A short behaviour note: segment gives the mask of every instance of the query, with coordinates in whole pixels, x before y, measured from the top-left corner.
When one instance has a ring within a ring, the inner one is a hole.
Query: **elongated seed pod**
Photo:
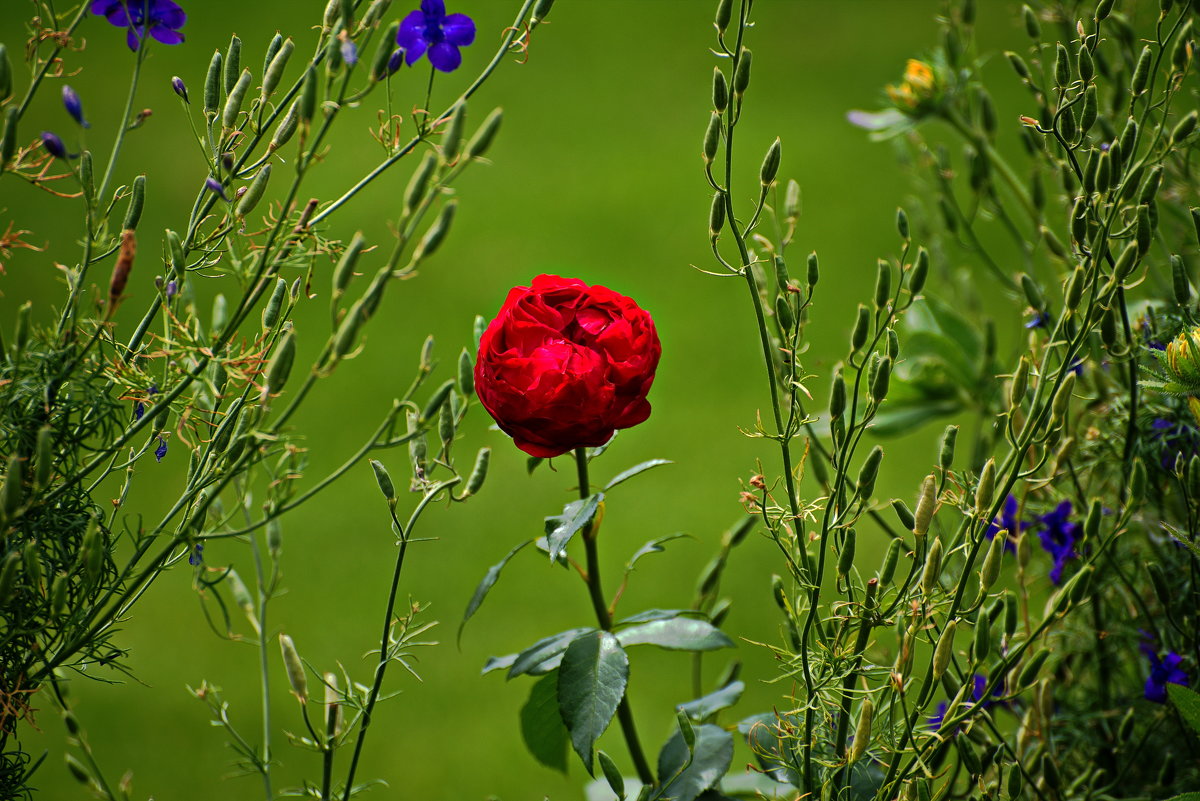
[[[468,479],[465,490],[467,495],[474,495],[478,493],[485,481],[490,460],[491,448],[485,447],[479,450],[471,473]]]
[[[224,89],[227,95],[232,92],[240,77],[240,58],[242,46],[240,38],[234,35],[228,45],[224,61]]]
[[[448,164],[456,160],[463,142],[463,135],[466,119],[466,102],[459,101],[453,108],[447,121],[442,135],[441,146],[443,160]]]
[[[307,703],[308,697],[307,676],[301,659],[291,637],[285,634],[280,634],[279,638],[282,656],[288,680],[292,690],[301,704]]]
[[[957,620],[951,620],[946,625],[936,644],[932,666],[934,680],[940,680],[947,668],[953,655],[953,647],[957,624]]]
[[[716,237],[723,229],[726,217],[724,193],[718,192],[714,195],[711,206],[708,226],[710,235]]]
[[[237,81],[228,92],[225,105],[222,114],[222,124],[225,129],[234,129],[244,101],[245,95],[249,88],[252,80],[251,70],[245,69],[241,74]]]
[[[433,419],[437,414],[441,407],[447,400],[455,385],[454,380],[446,380],[434,391],[422,412],[420,418],[423,421],[428,421]]]
[[[294,329],[287,323],[281,340],[277,345],[266,369],[266,384],[264,389],[272,394],[281,391],[286,382],[292,368],[295,357],[295,344]]]
[[[996,533],[990,544],[980,572],[980,586],[982,592],[986,592],[992,587],[999,576],[1005,543],[1009,538],[1014,537],[1016,533],[1003,530]]]
[[[396,502],[397,498],[392,480],[385,466],[379,460],[370,460],[370,464],[373,470],[381,492],[390,505],[394,506]]]
[[[748,88],[751,76],[752,56],[752,52],[746,48],[742,48],[733,79],[733,87],[735,95],[739,97],[745,93]]]
[[[728,84],[724,72],[718,67],[714,67],[712,97],[714,108],[718,114],[723,113],[728,106]]]
[[[862,702],[858,721],[855,730],[854,740],[848,758],[848,764],[852,764],[858,761],[865,752],[870,739],[873,714],[873,703],[869,697]]]
[[[497,108],[492,111],[469,141],[465,149],[466,154],[468,158],[475,158],[483,156],[491,146],[502,122],[502,110]]]
[[[317,102],[318,80],[315,67],[310,65],[307,69],[305,74],[301,92],[299,108],[301,121],[310,124],[315,115]]]
[[[712,163],[716,155],[720,141],[721,119],[718,114],[712,113],[704,135],[702,146],[702,155],[706,165]]]
[[[837,566],[837,571],[839,576],[844,578],[849,574],[853,567],[856,545],[856,530],[852,528],[847,530],[844,538]]]
[[[271,174],[271,164],[267,163],[261,166],[246,191],[237,204],[235,212],[238,217],[244,217],[251,213],[264,194]]]
[[[142,174],[135,177],[131,188],[130,199],[123,225],[123,230],[136,230],[141,218],[144,206],[146,176]]]
[[[286,144],[296,132],[300,119],[300,100],[295,100],[291,105],[278,125],[269,144],[269,149],[272,153]]]
[[[412,175],[405,191],[404,198],[404,212],[409,215],[417,205],[424,197],[431,178],[437,165],[437,158],[431,153],[427,153]]]
[[[777,136],[768,149],[760,168],[760,182],[763,187],[767,187],[772,184],[778,171],[781,160],[781,140]]]
[[[269,331],[275,327],[288,293],[287,283],[285,279],[279,278],[262,313],[262,326],[264,331]]]
[[[206,116],[214,119],[220,106],[222,91],[221,82],[223,58],[220,51],[215,51],[212,57],[206,77],[204,93],[204,109]]]
[[[932,474],[923,481],[914,516],[914,523],[913,532],[918,538],[926,535],[935,509],[936,501],[936,480]]]
[[[438,216],[419,242],[414,251],[413,258],[413,263],[419,263],[434,254],[444,240],[454,219],[457,207],[457,201],[451,201],[445,205]]]
[[[881,588],[889,585],[893,578],[898,562],[899,555],[901,547],[901,540],[897,539],[893,539],[890,544],[886,553],[879,572],[878,579]]]
[[[289,37],[281,46],[264,70],[263,83],[260,95],[261,101],[265,103],[271,96],[280,83],[288,62],[294,50],[294,41]]]
[[[356,232],[341,256],[333,272],[333,295],[335,300],[341,297],[353,276],[359,258],[366,244],[365,239],[361,232]]]
[[[921,579],[922,592],[927,599],[932,595],[934,589],[938,587],[941,573],[941,565],[943,549],[940,538],[934,538],[929,548],[923,569]]]
[[[975,499],[975,514],[983,517],[989,510],[993,499],[995,482],[995,464],[994,459],[989,458],[982,469],[976,490]]]

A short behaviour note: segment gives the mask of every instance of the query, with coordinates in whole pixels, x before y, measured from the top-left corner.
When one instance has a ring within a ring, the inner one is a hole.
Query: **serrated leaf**
[[[573,639],[581,635],[596,630],[589,627],[581,627],[572,629],[544,638],[518,654],[506,677],[510,679],[523,674],[542,675],[558,667],[563,654]]]
[[[680,532],[653,540],[646,543],[634,553],[626,564],[625,573],[627,574],[633,571],[638,560],[647,555],[653,553],[663,552],[665,550],[663,545],[668,542],[677,539],[689,537],[687,534]]]
[[[526,540],[515,547],[498,563],[490,567],[476,589],[470,600],[458,629],[457,640],[461,641],[461,635],[466,623],[478,609],[498,579],[502,570],[510,559],[533,540]]]
[[[572,537],[594,519],[599,504],[603,499],[603,493],[597,493],[567,504],[562,515],[546,518],[548,551],[552,560],[557,560],[564,554],[566,546]]]
[[[1171,701],[1183,717],[1197,734],[1200,734],[1200,694],[1182,685],[1169,683],[1166,688]]]
[[[673,464],[672,461],[664,459],[651,459],[634,466],[620,473],[608,482],[603,489],[607,491],[629,479],[634,477],[639,474],[659,466]]]
[[[481,676],[496,670],[504,670],[510,668],[517,658],[517,654],[509,654],[509,655],[489,657],[481,671]]]
[[[733,756],[733,737],[719,726],[706,724],[693,728],[696,736],[695,746],[690,755],[681,733],[677,730],[663,747],[658,759],[658,778],[662,788],[661,795],[676,801],[693,801],[705,791],[715,786],[730,768]]]
[[[567,744],[568,734],[559,711],[557,697],[558,673],[550,672],[534,683],[527,701],[520,710],[521,733],[527,748],[537,761],[548,767],[566,774],[567,770]]]
[[[563,720],[570,734],[573,748],[582,760],[589,773],[593,774],[594,744],[610,723],[624,694],[628,678],[628,658],[614,635],[604,631],[591,631],[574,639],[564,653],[559,671],[558,700]]]
[[[734,643],[722,632],[706,621],[693,618],[678,617],[664,620],[658,620],[640,624],[623,629],[616,635],[622,646],[626,647],[639,644],[652,644],[669,650],[707,651],[727,647],[734,647]]]
[[[739,680],[731,683],[720,689],[692,701],[680,705],[676,708],[693,720],[700,721],[716,712],[734,705],[741,697],[746,687],[745,683]]]

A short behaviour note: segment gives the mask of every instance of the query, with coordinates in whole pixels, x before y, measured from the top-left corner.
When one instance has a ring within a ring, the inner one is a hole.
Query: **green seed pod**
[[[1086,46],[1082,46],[1077,55],[1077,69],[1081,79],[1086,83],[1090,83],[1095,74],[1095,68],[1092,56],[1090,51]]]
[[[431,421],[437,414],[441,407],[448,399],[455,385],[455,380],[447,380],[434,391],[422,412],[420,416],[421,421]]]
[[[37,490],[42,490],[48,487],[53,473],[54,459],[54,431],[48,424],[39,429],[35,447],[33,487]]]
[[[869,697],[862,702],[859,718],[855,730],[853,743],[847,759],[847,764],[852,764],[858,761],[865,752],[870,739],[873,714],[873,703]]]
[[[1016,536],[1014,532],[1005,531],[996,534],[989,545],[980,573],[980,585],[981,593],[986,593],[995,583],[998,578],[1001,567],[1005,542],[1010,541],[1010,538]]]
[[[210,62],[206,78],[204,93],[204,110],[207,117],[215,118],[219,107],[222,94],[221,81],[223,58],[219,51],[215,51]]]
[[[24,571],[30,586],[36,590],[40,590],[42,586],[43,572],[36,540],[31,540],[26,545],[22,552]]]
[[[851,528],[846,531],[839,557],[837,568],[838,575],[843,578],[847,576],[853,567],[853,563],[856,549],[856,533],[855,529]]]
[[[936,644],[932,665],[932,672],[934,680],[940,680],[949,664],[953,655],[953,647],[957,624],[957,620],[951,620],[946,625]]]
[[[715,67],[713,79],[712,98],[715,111],[719,114],[723,113],[728,106],[728,87],[727,80],[723,72],[719,67]]]
[[[273,152],[284,146],[296,132],[300,119],[300,100],[295,100],[291,105],[278,125],[269,144],[269,151]]]
[[[1056,765],[1052,757],[1049,753],[1043,753],[1041,760],[1041,772],[1047,787],[1056,792],[1061,785],[1061,779]]]
[[[936,505],[936,481],[932,474],[924,479],[918,499],[915,513],[913,532],[918,537],[926,536]]]
[[[927,600],[932,596],[934,589],[938,588],[940,583],[941,565],[943,549],[940,538],[935,537],[930,545],[922,571],[921,586],[923,594]]]
[[[265,53],[262,70],[265,77],[273,60],[282,47],[284,41],[282,35],[277,32],[272,38],[267,47]]]
[[[1029,306],[1039,310],[1045,307],[1043,296],[1033,278],[1027,273],[1020,274],[1020,282]]]
[[[393,483],[385,466],[379,460],[369,460],[381,491],[390,506],[394,506],[397,499]]]
[[[16,150],[17,140],[17,130],[20,110],[16,105],[5,108],[5,122],[3,136],[0,140],[0,170],[10,162]]]
[[[775,306],[775,315],[782,333],[786,336],[791,330],[795,322],[791,307],[788,298],[784,295],[780,295],[776,297]]]
[[[851,353],[856,353],[864,346],[868,337],[870,326],[870,315],[868,310],[865,305],[859,304],[857,311],[857,316],[851,339]]]
[[[244,101],[245,95],[249,88],[252,80],[251,72],[247,69],[242,71],[241,76],[228,92],[225,105],[222,114],[222,124],[225,129],[234,129]]]
[[[723,227],[725,222],[725,202],[723,193],[719,192],[713,197],[710,213],[708,225],[710,236],[715,237],[719,234]]]
[[[457,201],[450,201],[443,208],[438,216],[421,239],[414,251],[413,262],[419,263],[434,254],[446,237],[454,218],[457,207]]]
[[[1074,311],[1080,306],[1085,285],[1085,273],[1081,267],[1076,267],[1068,281],[1065,296],[1066,307],[1070,310]]]
[[[1137,61],[1130,83],[1130,93],[1136,97],[1141,94],[1145,89],[1148,81],[1152,60],[1152,52],[1150,46],[1146,45],[1142,50]]]
[[[484,447],[479,450],[471,473],[467,481],[465,490],[467,495],[474,495],[478,493],[482,486],[487,475],[490,459],[490,448]]]
[[[1132,502],[1140,502],[1144,497],[1147,477],[1145,465],[1139,458],[1134,461],[1129,484],[1129,496]]]
[[[1153,232],[1153,227],[1150,213],[1150,209],[1148,205],[1142,205],[1138,207],[1135,234],[1135,241],[1137,245],[1137,252],[1139,258],[1145,255],[1148,251],[1152,242]]]
[[[1039,42],[1041,38],[1041,30],[1040,25],[1033,10],[1029,5],[1023,5],[1022,10],[1022,15],[1026,33],[1032,39]]]
[[[240,397],[231,406],[224,419],[218,427],[213,436],[211,447],[213,453],[220,454],[224,453],[231,440],[233,432],[241,422],[243,401]]]
[[[1176,145],[1182,142],[1190,136],[1196,130],[1198,117],[1200,113],[1193,109],[1176,124],[1171,133],[1171,144]],[[1161,165],[1156,165],[1157,168],[1161,169]]]
[[[888,394],[889,388],[890,375],[892,368],[892,359],[889,357],[884,357],[878,364],[877,370],[871,384],[870,393],[872,398],[876,404],[882,403]]]
[[[1138,201],[1140,205],[1148,205],[1154,201],[1161,185],[1163,173],[1163,169],[1161,164],[1156,164],[1148,172],[1139,192],[1138,197]]]
[[[492,111],[468,143],[465,151],[468,158],[476,158],[481,156],[488,150],[498,131],[502,120],[502,110],[498,108]]]
[[[784,258],[780,255],[776,255],[773,260],[777,285],[781,293],[786,292],[790,285],[790,276]]]
[[[67,592],[69,588],[69,584],[67,576],[63,573],[59,573],[54,579],[51,586],[50,595],[50,607],[52,616],[56,618],[62,617],[66,610],[67,602]]]
[[[746,91],[750,82],[752,59],[752,52],[746,48],[742,48],[735,71],[733,79],[733,85],[735,96],[740,98]]]
[[[437,166],[437,159],[435,155],[428,152],[411,177],[404,194],[404,211],[406,215],[410,214],[423,199],[428,188],[429,182]]]
[[[1030,658],[1021,671],[1017,683],[1017,688],[1027,688],[1031,686],[1036,682],[1041,669],[1046,662],[1050,655],[1050,650],[1046,648],[1042,648]]]
[[[1135,268],[1139,259],[1139,247],[1137,242],[1131,242],[1125,248],[1119,256],[1113,270],[1116,280],[1123,281]]]
[[[88,785],[92,784],[94,780],[90,773],[78,759],[71,754],[65,754],[65,762],[68,770],[74,779],[81,784]]]
[[[810,253],[807,259],[807,285],[810,294],[819,281],[819,263],[817,255],[815,251]],[[1198,238],[1200,238],[1200,222],[1197,223],[1198,233]]]
[[[463,135],[466,119],[466,102],[457,102],[451,111],[442,135],[441,146],[442,158],[448,165],[456,160],[463,142]]]
[[[839,368],[834,375],[831,387],[831,392],[829,406],[829,411],[831,418],[838,418],[844,413],[846,406],[846,387],[842,372]]]
[[[11,63],[6,46],[0,43],[0,102],[12,95],[12,70]]]
[[[1073,372],[1068,372],[1053,398],[1051,405],[1051,418],[1053,423],[1062,421],[1066,414],[1071,400],[1077,375]]]
[[[902,528],[908,531],[912,531],[915,524],[915,519],[913,514],[901,499],[893,499],[891,505]]]
[[[144,206],[146,176],[142,174],[135,177],[130,194],[130,199],[123,225],[123,230],[136,230],[141,217]]]
[[[1100,331],[1102,343],[1110,350],[1117,345],[1117,330],[1115,314],[1113,308],[1106,309],[1101,319]]]
[[[861,466],[857,482],[857,488],[860,498],[868,499],[873,491],[876,481],[880,464],[884,454],[882,447],[876,444],[871,450]]]
[[[1076,141],[1079,131],[1074,112],[1073,107],[1064,107],[1058,117],[1058,130],[1065,141],[1072,143]]]
[[[458,363],[458,373],[457,377],[458,385],[458,389],[461,394],[468,397],[474,393],[474,373],[472,361],[470,354],[465,347],[461,352]]]
[[[79,177],[81,188],[86,204],[90,207],[94,202],[94,185],[93,160],[90,151],[85,150],[80,154],[79,171]]]
[[[171,267],[174,273],[178,276],[182,276],[186,268],[186,263],[185,256],[179,236],[175,231],[166,228],[165,235],[166,241],[170,258]]]
[[[360,256],[366,244],[361,232],[356,232],[342,254],[333,272],[333,296],[336,302],[343,294],[351,279]]]
[[[781,156],[781,140],[777,137],[769,147],[760,168],[760,183],[765,188],[770,186],[773,182],[780,166]]]
[[[1015,52],[1009,51],[1005,51],[1005,55],[1016,73],[1023,81],[1028,82],[1031,74],[1027,65],[1023,58]]]
[[[248,215],[262,198],[269,180],[271,171],[271,164],[266,162],[259,170],[238,203],[235,210],[236,215],[243,218]]]
[[[721,119],[716,113],[712,113],[704,137],[703,142],[702,155],[706,165],[711,164],[716,155],[720,139]]]
[[[1107,193],[1112,186],[1113,182],[1113,161],[1111,151],[1105,151],[1099,156],[1098,165],[1095,177],[1095,190],[1102,194]]]
[[[939,465],[943,471],[948,471],[953,463],[956,441],[959,430],[959,425],[950,425],[946,427],[941,440],[939,448]]]
[[[975,498],[975,512],[977,516],[983,517],[988,513],[993,499],[995,482],[995,464],[994,459],[989,458],[982,469],[976,491]]]
[[[879,259],[877,266],[877,278],[875,286],[874,300],[876,308],[881,309],[886,307],[891,298],[891,273],[890,266],[885,260]]]
[[[224,91],[228,94],[232,92],[239,80],[240,74],[240,58],[242,46],[241,39],[233,35],[227,49],[224,61]]]
[[[307,678],[303,663],[298,653],[291,637],[285,634],[280,634],[279,638],[285,670],[291,689],[302,705],[308,701],[308,693]]]
[[[1190,302],[1191,289],[1185,266],[1180,255],[1174,254],[1170,256],[1174,295],[1177,304],[1183,306]]]
[[[18,453],[13,453],[7,458],[6,471],[2,487],[0,487],[0,519],[12,521],[24,501],[24,491],[23,482],[24,464],[23,460]]]
[[[282,543],[282,530],[278,518],[273,518],[266,523],[266,536],[268,549],[273,558],[278,558],[281,551]]]
[[[305,73],[299,103],[300,118],[305,124],[310,124],[315,115],[317,103],[318,85],[318,80],[315,67],[310,64]]]
[[[7,554],[0,568],[0,604],[6,603],[11,596],[17,580],[18,572],[22,558],[20,552],[14,551]]]
[[[1016,408],[1020,406],[1026,395],[1028,382],[1029,366],[1028,358],[1022,356],[1014,373],[1010,387],[1009,400],[1011,408]]]
[[[281,44],[277,52],[264,67],[263,82],[259,99],[264,103],[269,99],[279,85],[289,60],[294,50],[294,43],[290,37]]]
[[[387,28],[377,47],[373,60],[370,74],[372,82],[384,81],[389,75],[389,63],[392,55],[395,51],[398,31],[400,26],[397,20]]]
[[[1099,160],[1099,151],[1095,149],[1090,149],[1087,160],[1085,164],[1082,183],[1085,193],[1090,195],[1096,191],[1096,177]]]
[[[278,321],[280,313],[287,295],[287,283],[285,279],[279,278],[268,302],[262,313],[262,327],[265,332],[273,329]]]
[[[295,341],[294,330],[290,323],[285,323],[284,331],[266,368],[266,384],[264,388],[269,393],[276,394],[282,390],[290,374],[295,358]]]
[[[878,575],[878,583],[881,588],[889,585],[893,578],[898,562],[899,555],[901,547],[901,540],[893,538],[887,550]]]
[[[1065,46],[1060,41],[1056,47],[1056,54],[1054,68],[1055,83],[1060,89],[1068,86],[1070,82],[1070,59],[1069,54]]]

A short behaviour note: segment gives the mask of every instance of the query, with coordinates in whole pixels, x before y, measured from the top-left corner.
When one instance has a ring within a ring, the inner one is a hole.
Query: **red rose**
[[[646,399],[662,349],[651,317],[631,299],[602,286],[589,286],[579,280],[539,274],[530,287],[512,288],[500,311],[482,336],[474,373],[478,399],[521,450],[536,457],[553,457],[583,446],[600,446],[609,440],[616,430],[636,425],[648,418],[651,408]]]

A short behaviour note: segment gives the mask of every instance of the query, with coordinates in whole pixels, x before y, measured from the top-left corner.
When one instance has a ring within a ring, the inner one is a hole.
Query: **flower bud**
[[[221,79],[223,60],[220,51],[215,51],[212,57],[206,77],[204,95],[204,106],[205,114],[211,118],[215,118],[220,104],[221,92]]]
[[[913,531],[918,538],[926,535],[935,510],[936,500],[936,481],[932,473],[923,481],[916,508]]]
[[[951,620],[946,625],[936,644],[932,664],[932,671],[934,680],[940,680],[947,668],[953,655],[953,647],[957,624],[957,620]]]
[[[303,664],[291,637],[285,634],[279,634],[279,641],[286,674],[293,693],[303,705],[308,699],[307,678]]]

